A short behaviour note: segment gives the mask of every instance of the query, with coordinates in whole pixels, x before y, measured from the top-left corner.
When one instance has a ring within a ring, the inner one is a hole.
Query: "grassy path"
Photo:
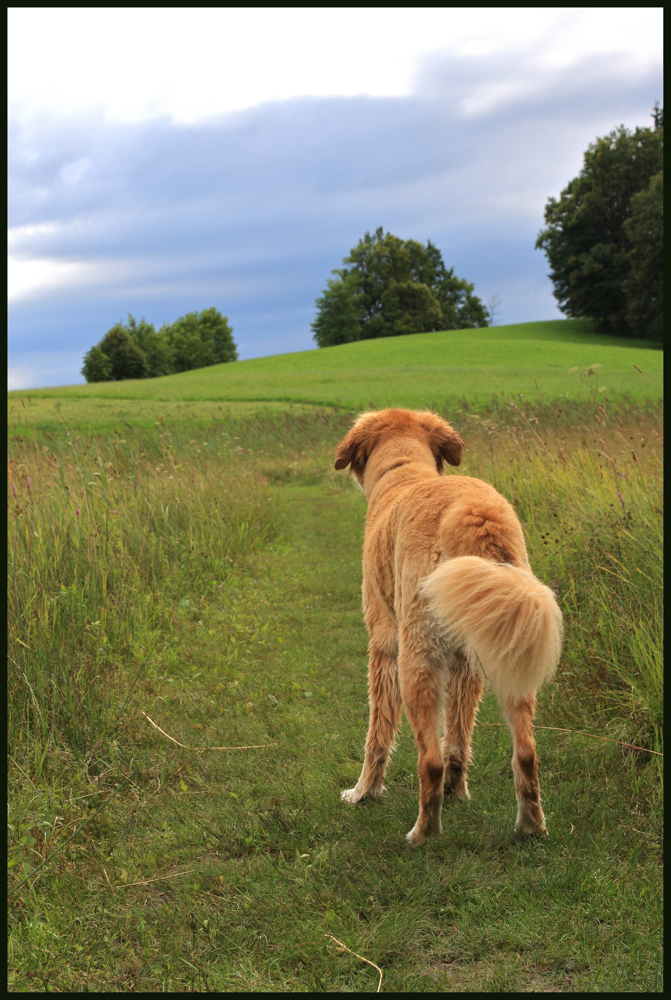
[[[354,488],[330,478],[313,484],[299,475],[271,488],[281,533],[242,576],[232,576],[216,602],[183,602],[134,695],[127,720],[90,769],[93,793],[108,775],[127,774],[130,786],[66,850],[50,875],[48,896],[24,889],[21,903],[28,915],[17,932],[12,989],[126,991],[376,991],[378,974],[351,954],[338,953],[328,933],[384,970],[383,991],[653,991],[661,989],[658,826],[646,812],[647,776],[618,747],[560,733],[539,731],[542,788],[551,837],[543,842],[517,842],[512,834],[515,812],[509,742],[494,702],[486,697],[476,731],[471,803],[445,809],[443,838],[423,849],[409,848],[404,839],[417,811],[416,754],[406,722],[389,769],[387,794],[377,803],[349,809],[337,797],[358,775],[366,727],[366,637],[360,614],[360,556],[365,502]],[[178,748],[150,728],[141,710],[178,741],[190,745],[274,744],[264,749],[205,753]],[[553,725],[551,686],[540,699],[539,724]]]

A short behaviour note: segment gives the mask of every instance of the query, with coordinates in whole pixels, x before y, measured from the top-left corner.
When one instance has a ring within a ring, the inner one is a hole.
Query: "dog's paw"
[[[418,846],[426,842],[433,836],[440,836],[442,833],[442,823],[440,817],[435,817],[426,824],[420,825],[419,820],[412,829],[406,836],[407,841],[414,846]]]
[[[366,788],[362,790],[358,785],[351,789],[345,790],[341,792],[341,799],[351,804],[356,804],[366,799],[375,800],[381,795],[385,788],[381,781],[371,787]]]
[[[418,846],[426,842],[428,838],[420,830],[419,832],[416,826],[406,834],[406,839],[412,846]]]
[[[543,815],[538,821],[527,814],[524,815],[518,815],[515,827],[515,834],[519,837],[533,836],[542,837],[550,836]]]
[[[358,790],[355,786],[355,788],[341,791],[340,799],[351,804],[356,804],[362,800],[363,796]]]

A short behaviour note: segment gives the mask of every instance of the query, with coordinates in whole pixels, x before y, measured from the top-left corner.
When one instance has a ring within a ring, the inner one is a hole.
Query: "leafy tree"
[[[415,281],[397,281],[392,279],[381,296],[382,314],[386,335],[406,335],[440,329],[442,324],[442,313],[440,305],[426,284]]]
[[[117,323],[104,336],[98,346],[100,350],[109,360],[112,380],[138,379],[146,378],[148,374],[147,358],[134,339],[121,323]]]
[[[200,313],[199,321],[202,340],[211,340],[214,346],[215,357],[216,363],[227,363],[238,359],[237,350],[232,334],[233,332],[226,317],[221,314],[216,308],[212,307]]]
[[[317,299],[318,314],[312,325],[315,339],[319,347],[331,346],[360,339],[362,327],[362,311],[360,286],[358,276],[352,273],[336,280],[327,278],[327,287],[322,296]]]
[[[373,235],[367,232],[364,237],[343,261],[344,267],[333,271],[337,278],[328,280],[326,290],[317,301],[318,314],[312,325],[315,340],[321,346],[358,340],[443,329],[453,329],[487,325],[488,314],[480,300],[472,294],[474,286],[454,275],[453,269],[446,269],[440,251],[430,240],[425,246],[414,240],[403,240],[379,227]]]
[[[182,372],[209,366],[216,363],[214,344],[211,340],[203,341],[198,321],[198,313],[190,313],[176,320],[172,325],[162,328],[160,333],[164,335],[170,344],[175,372]]]
[[[91,348],[85,355],[81,372],[88,383],[108,381],[112,380],[112,366],[110,360],[103,352],[100,347],[96,345]]]
[[[663,171],[652,177],[647,190],[635,194],[630,201],[630,215],[623,225],[629,247],[628,258],[628,274],[622,285],[627,304],[626,314],[631,333],[635,336],[659,341],[663,341]]]
[[[185,315],[171,325],[165,325],[157,332],[152,324],[143,319],[138,323],[129,312],[127,327],[119,322],[105,334],[102,340],[85,355],[82,373],[89,382],[133,378],[157,377],[223,362],[237,360],[237,351],[227,319],[215,308]]]
[[[171,374],[175,371],[171,344],[166,337],[158,334],[152,323],[147,323],[144,318],[138,323],[129,312],[127,328],[129,333],[146,356],[148,371],[148,377],[153,378]]]
[[[633,133],[621,126],[604,138],[597,139],[585,152],[582,171],[562,191],[559,199],[549,198],[545,210],[546,228],[539,233],[535,247],[544,249],[550,264],[555,296],[561,310],[570,317],[591,317],[602,331],[624,336],[632,335],[629,323],[625,283],[630,265],[630,246],[625,233],[625,224],[630,215],[632,198],[639,192],[647,190],[652,177],[662,169],[663,147],[663,129],[637,128]]]
[[[228,324],[227,318],[221,315],[214,307],[201,313],[195,312],[185,315],[160,331],[169,341],[172,351],[174,370],[180,372],[205,367],[213,364],[237,360],[237,349],[232,337],[232,330]]]

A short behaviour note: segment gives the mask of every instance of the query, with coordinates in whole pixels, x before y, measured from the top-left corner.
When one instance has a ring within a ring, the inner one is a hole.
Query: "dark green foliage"
[[[146,378],[149,373],[146,355],[128,331],[119,322],[107,332],[98,345],[101,352],[110,360],[111,380],[118,381],[128,379]]]
[[[174,371],[181,372],[209,366],[216,363],[214,346],[211,340],[202,338],[197,313],[192,313],[178,319],[175,323],[161,331],[171,345],[172,350]]]
[[[89,383],[109,381],[113,378],[111,364],[109,358],[103,352],[100,347],[96,345],[91,348],[85,355],[81,372]]]
[[[328,280],[326,292],[317,300],[318,314],[312,325],[315,339],[320,347],[358,340],[448,329],[461,329],[488,326],[488,314],[480,300],[472,294],[474,286],[454,275],[454,271],[445,267],[440,250],[429,240],[425,246],[414,240],[403,240],[379,227],[373,235],[367,232],[364,237],[343,261],[344,267],[333,271],[337,278]]]
[[[648,312],[637,306],[629,307],[628,298],[633,292],[636,298],[651,294],[652,289],[636,287],[637,276],[653,280],[661,290],[661,218],[655,224],[647,221],[661,203],[661,185],[658,199],[651,193],[646,207],[640,206],[641,224],[634,226],[629,237],[625,226],[633,211],[632,199],[640,192],[647,192],[652,178],[661,172],[663,157],[663,129],[637,128],[633,133],[621,126],[604,138],[597,139],[585,152],[582,172],[565,187],[558,200],[550,197],[545,210],[546,228],[540,232],[535,246],[546,252],[551,269],[550,275],[555,287],[554,294],[562,311],[572,318],[590,318],[596,321],[599,330],[620,336],[647,337],[655,324]],[[643,242],[660,241],[642,249],[639,229],[648,225]]]
[[[171,325],[165,325],[157,332],[152,324],[143,319],[138,323],[129,312],[126,327],[120,321],[85,356],[82,372],[88,382],[157,377],[237,360],[237,350],[227,318],[214,307],[199,313],[189,313]]]
[[[156,333],[153,324],[147,323],[144,318],[138,323],[129,312],[127,329],[134,338],[138,346],[144,353],[147,359],[148,373],[151,378],[170,374],[174,372],[173,354],[171,345],[167,338]]]
[[[213,343],[216,363],[224,363],[234,361],[238,358],[236,346],[232,336],[233,331],[228,322],[227,317],[223,316],[216,308],[211,308],[201,312],[199,316],[199,326],[202,339]]]
[[[629,270],[623,286],[627,302],[627,319],[633,335],[659,341],[663,340],[663,172],[661,171],[651,179],[648,189],[633,196],[631,200],[631,214],[624,224],[625,233],[630,247],[628,255]]]
[[[398,281],[392,280],[382,295],[382,310],[386,327],[392,335],[404,335],[439,329],[442,324],[442,313],[439,304],[426,284],[414,281]]]
[[[195,312],[187,314],[168,327],[162,328],[162,332],[170,343],[173,355],[173,371],[179,372],[206,367],[213,364],[237,360],[237,351],[227,319],[215,309],[211,308],[200,313]]]
[[[360,340],[363,324],[362,297],[357,274],[352,273],[336,279],[327,279],[327,287],[322,296],[317,299],[318,314],[312,325],[315,339],[320,346],[330,346]]]

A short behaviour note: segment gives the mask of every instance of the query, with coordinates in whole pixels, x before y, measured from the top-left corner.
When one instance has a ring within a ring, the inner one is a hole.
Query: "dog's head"
[[[430,411],[415,411],[400,409],[389,409],[365,413],[359,417],[350,431],[338,445],[335,466],[336,471],[350,467],[353,474],[360,483],[367,463],[378,444],[393,439],[413,438],[427,444],[435,461],[437,471],[442,473],[444,461],[456,467],[460,464],[464,443],[459,434],[445,421]]]

